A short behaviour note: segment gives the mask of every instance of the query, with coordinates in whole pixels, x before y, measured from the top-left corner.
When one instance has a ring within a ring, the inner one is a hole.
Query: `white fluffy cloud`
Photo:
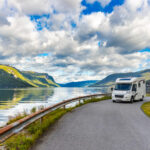
[[[1,26],[0,31],[0,44],[3,48],[3,50],[0,54],[6,56],[19,54],[23,55],[27,55],[30,51],[34,53],[35,52],[31,50],[38,50],[40,45],[40,41],[39,38],[40,38],[39,34],[36,30],[34,25],[27,16],[21,16],[15,15],[17,16],[9,17],[7,19],[10,25]]]
[[[31,15],[36,14],[46,14],[50,13],[54,10],[59,11],[57,12],[74,13],[79,12],[82,7],[81,8],[81,4],[80,6],[81,0],[69,1],[71,0],[59,0],[55,1],[47,0],[24,0],[26,1],[18,0],[9,0],[8,3],[8,7],[12,7],[21,13]]]
[[[134,71],[147,68],[149,64],[150,53],[146,52],[142,53],[138,52],[140,50],[150,46],[150,7],[147,0],[137,0],[134,4],[132,0],[126,0],[122,6],[115,7],[113,12],[109,14],[106,14],[102,12],[96,12],[88,15],[80,14],[83,8],[81,5],[81,0],[74,1],[66,0],[59,0],[55,1],[45,0],[41,1],[37,0],[31,1],[10,0],[7,5],[4,0],[0,0],[1,5],[0,8],[0,63],[10,64],[24,70],[31,70],[43,72],[47,72],[55,77],[58,82],[63,82],[90,79],[101,79],[110,73],[119,72]],[[37,20],[43,25],[43,30],[37,30],[37,22],[30,19],[30,15],[41,15],[49,13],[50,17],[42,17]],[[104,8],[110,1],[105,1],[99,0]],[[72,21],[76,23],[76,27],[72,27],[71,22]],[[49,56],[39,56],[40,54],[45,53]],[[46,23],[50,27],[48,28],[44,27]],[[88,0],[89,4],[93,2],[92,0]]]
[[[138,50],[143,49],[146,47],[150,47],[150,16],[150,12],[149,10],[150,8],[146,0],[142,1],[143,0],[138,0],[137,3],[139,5],[134,5],[134,3],[129,0],[122,6],[114,8],[116,9],[110,14],[106,15],[100,12],[84,16],[82,20],[79,25],[77,36],[79,40],[83,42],[84,41],[91,40],[89,39],[96,35],[98,40],[106,40],[107,42],[107,46],[110,47],[115,47],[118,52],[123,53],[130,53]]]
[[[137,11],[138,8],[139,10],[143,8],[146,8],[148,5],[148,0],[136,0],[136,3],[135,1],[127,0],[126,0],[125,5],[125,7],[129,10],[133,11]]]
[[[32,2],[29,0],[21,1],[23,0],[9,0],[8,3],[8,7],[15,8],[13,9],[20,12],[18,13],[33,14],[42,14],[49,13],[51,10],[50,1],[48,0],[32,0]]]

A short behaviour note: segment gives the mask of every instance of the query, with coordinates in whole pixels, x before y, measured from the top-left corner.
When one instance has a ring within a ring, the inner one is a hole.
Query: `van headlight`
[[[128,91],[125,93],[129,95],[130,93],[130,91]]]
[[[132,96],[130,94],[126,94],[125,97],[126,98],[130,98]]]

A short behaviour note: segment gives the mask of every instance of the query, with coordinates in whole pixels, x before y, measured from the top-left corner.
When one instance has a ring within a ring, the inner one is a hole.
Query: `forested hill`
[[[58,87],[59,85],[54,81],[53,77],[49,75],[46,73],[40,73],[28,71],[21,71],[13,67],[6,65],[0,65],[0,88],[16,88],[33,87]]]

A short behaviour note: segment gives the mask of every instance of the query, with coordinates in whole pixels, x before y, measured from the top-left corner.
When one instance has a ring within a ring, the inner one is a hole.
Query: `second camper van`
[[[130,102],[141,100],[141,102],[144,98],[146,94],[146,84],[144,79],[142,78],[118,78],[116,81],[115,87],[112,93],[112,98],[113,102],[119,101]]]

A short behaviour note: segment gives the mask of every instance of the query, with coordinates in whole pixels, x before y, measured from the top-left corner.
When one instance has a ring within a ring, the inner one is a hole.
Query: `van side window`
[[[138,86],[139,87],[141,87],[141,83],[139,81]]]
[[[136,91],[135,92],[137,91],[137,85],[135,84],[133,84],[132,91]]]

